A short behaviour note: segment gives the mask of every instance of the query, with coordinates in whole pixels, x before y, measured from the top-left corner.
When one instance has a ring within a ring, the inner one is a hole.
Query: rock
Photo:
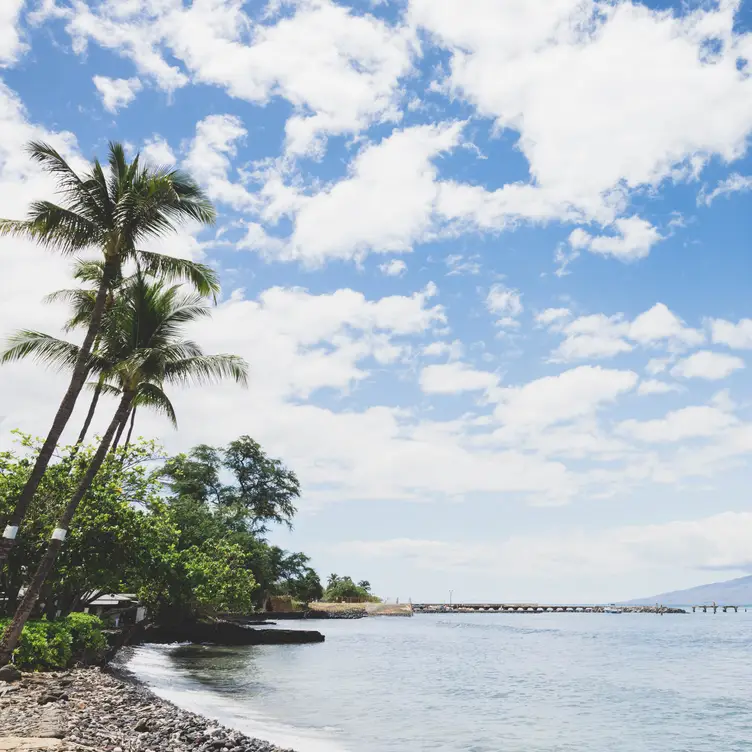
[[[63,695],[56,693],[48,692],[50,693],[45,693],[39,696],[37,703],[40,705],[45,705],[51,703],[57,702],[63,699]]]
[[[134,731],[141,733],[146,732],[150,730],[150,724],[148,719],[142,719],[137,722],[133,728]]]
[[[13,664],[9,664],[0,668],[0,681],[7,682],[14,682],[19,680],[23,677],[21,673]]]

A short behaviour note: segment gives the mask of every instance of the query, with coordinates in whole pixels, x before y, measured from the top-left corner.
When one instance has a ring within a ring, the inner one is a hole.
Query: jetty
[[[521,614],[564,613],[635,613],[658,614],[687,614],[686,609],[659,605],[644,606],[592,605],[517,603],[412,603],[414,613],[433,614],[460,613],[498,613]]]

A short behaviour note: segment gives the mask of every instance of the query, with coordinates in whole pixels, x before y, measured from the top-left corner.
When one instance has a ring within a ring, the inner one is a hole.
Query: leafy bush
[[[86,655],[98,655],[107,648],[106,636],[101,632],[102,622],[97,616],[75,612],[64,619],[53,621],[45,619],[27,622],[22,633],[18,646],[13,654],[13,659],[17,667],[27,670],[48,670],[66,668],[75,660]],[[0,629],[4,630],[10,621],[6,619],[0,622]]]
[[[105,636],[102,632],[103,623],[99,617],[90,614],[80,613],[72,613],[64,620],[69,626],[72,638],[72,650],[74,658],[80,655],[97,655],[106,650],[108,645]]]

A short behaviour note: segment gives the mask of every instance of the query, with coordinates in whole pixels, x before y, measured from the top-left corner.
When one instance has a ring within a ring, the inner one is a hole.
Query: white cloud
[[[616,425],[616,433],[644,442],[657,443],[681,442],[691,439],[712,437],[720,434],[738,423],[737,419],[727,412],[716,407],[706,406],[694,406],[668,413],[663,419],[643,421],[631,419]]]
[[[738,173],[734,173],[726,179],[722,181],[709,193],[701,192],[698,196],[698,204],[704,203],[706,206],[710,206],[716,198],[730,194],[752,190],[752,176],[743,176]]]
[[[645,368],[646,372],[651,375],[657,375],[666,371],[672,362],[672,358],[652,358],[647,364]]]
[[[197,180],[201,183],[212,200],[224,203],[237,210],[257,208],[259,200],[240,183],[231,182],[228,174],[232,168],[231,160],[237,153],[237,143],[248,134],[239,117],[224,114],[208,116],[197,123],[195,136],[191,143],[185,166]]]
[[[623,261],[631,261],[647,257],[651,249],[662,237],[650,223],[637,217],[616,219],[613,224],[617,234],[613,235],[592,236],[587,232],[579,228],[570,233],[569,242],[571,247],[577,251],[584,249],[596,254],[613,256]]]
[[[687,378],[699,378],[707,380],[720,380],[726,378],[736,371],[745,368],[745,362],[739,357],[708,351],[700,351],[677,363],[671,372],[673,376]]]
[[[464,392],[483,391],[498,385],[499,379],[497,375],[486,371],[477,370],[461,362],[453,362],[448,364],[427,366],[422,370],[420,378],[420,385],[423,392],[427,394],[456,394]]]
[[[476,275],[479,274],[482,268],[477,256],[467,258],[461,254],[450,254],[445,259],[445,263],[449,270],[446,276]]]
[[[356,540],[337,546],[347,560],[396,561],[401,573],[409,572],[409,579],[418,578],[421,570],[459,574],[463,583],[463,599],[473,601],[495,594],[495,598],[532,602],[608,602],[621,598],[645,597],[660,592],[696,584],[700,571],[726,569],[731,573],[745,568],[749,562],[749,538],[752,533],[752,512],[725,512],[705,518],[672,521],[660,524],[635,525],[602,529],[595,535],[589,530],[574,528],[482,540],[433,540],[414,538],[383,540]]]
[[[380,271],[387,276],[396,277],[402,276],[407,270],[407,265],[402,259],[392,259],[392,260],[379,266]]]
[[[267,14],[267,23],[254,22],[235,0],[216,0],[184,6],[180,3],[105,3],[93,8],[76,3],[67,27],[77,51],[83,52],[89,39],[129,57],[143,76],[151,77],[168,92],[186,84],[187,77],[177,66],[167,63],[168,54],[182,63],[195,81],[224,88],[230,96],[263,105],[278,95],[285,98],[295,109],[286,126],[287,149],[294,154],[315,152],[327,134],[357,133],[376,121],[399,120],[400,79],[411,70],[413,50],[412,33],[401,27],[392,27],[370,15],[356,14],[329,0],[303,0],[295,4],[294,12],[275,18]]]
[[[121,79],[114,79],[103,76],[94,76],[93,81],[102,101],[103,106],[108,112],[115,113],[129,105],[135,98],[137,94],[142,88],[142,84],[139,78]]]
[[[639,382],[638,393],[641,396],[646,396],[660,394],[664,394],[674,392],[681,391],[681,386],[660,380],[650,379]]]
[[[638,375],[631,371],[605,369],[598,366],[583,366],[565,371],[556,376],[548,376],[518,387],[500,388],[493,396],[499,401],[494,413],[498,420],[509,425],[539,429],[594,413],[601,407],[616,400],[619,396],[632,390],[638,382]]]
[[[496,323],[498,326],[506,328],[515,328],[519,326],[517,319],[525,309],[522,303],[522,297],[518,290],[509,288],[499,282],[491,287],[486,297],[485,303],[488,311],[499,317]]]
[[[716,319],[710,321],[712,336],[712,342],[715,344],[722,344],[734,349],[752,349],[752,319],[742,319],[737,324],[724,320]]]
[[[636,317],[629,327],[629,338],[643,345],[651,345],[661,341],[667,341],[675,347],[680,346],[696,346],[702,344],[705,340],[705,336],[701,331],[687,327],[685,323],[662,303],[658,303],[650,309]]]
[[[567,308],[548,308],[535,315],[535,322],[543,326],[550,326],[570,317],[572,312]]]
[[[166,140],[157,134],[154,134],[151,138],[146,140],[142,149],[141,153],[145,159],[153,165],[164,166],[170,166],[175,164],[176,158],[171,148]]]
[[[17,62],[26,47],[22,40],[19,26],[21,13],[26,0],[4,0],[0,5],[0,67],[10,66]]]
[[[737,57],[744,57],[749,35],[733,30],[739,2],[725,2],[687,12],[656,11],[641,4],[552,0],[542,15],[537,4],[519,0],[503,3],[469,0],[461,5],[431,0],[410,0],[410,17],[452,52],[451,70],[446,83],[453,93],[473,103],[481,113],[495,118],[499,127],[520,131],[519,147],[528,160],[535,186],[555,199],[566,200],[603,224],[610,222],[623,203],[624,192],[674,176],[677,168],[691,164],[694,170],[710,155],[718,154],[727,162],[743,153],[752,123],[752,80],[736,68]],[[702,48],[710,40],[721,40],[722,49],[710,65]]]
[[[451,360],[459,359],[463,356],[465,348],[460,340],[455,340],[451,343],[440,341],[434,342],[424,347],[421,353],[427,357],[440,357],[446,355]]]
[[[626,320],[622,314],[611,316],[596,314],[580,317],[557,329],[565,335],[565,339],[552,354],[552,361],[570,361],[594,358],[606,358],[632,351],[635,345],[650,347],[663,346],[677,352],[703,343],[706,337],[701,331],[687,327],[685,323],[661,302],[630,321]]]
[[[333,259],[360,259],[370,252],[379,253],[408,252],[415,243],[425,240],[432,230],[432,215],[436,192],[436,169],[431,160],[456,145],[461,134],[461,123],[413,127],[395,132],[380,143],[369,145],[360,152],[350,167],[350,176],[311,197],[303,199],[295,220],[294,230],[286,253],[288,257],[314,265]]]

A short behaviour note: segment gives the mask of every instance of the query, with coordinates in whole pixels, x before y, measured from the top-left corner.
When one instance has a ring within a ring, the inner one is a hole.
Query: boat
[[[614,606],[606,606],[603,610],[604,613],[615,614],[619,614],[623,613],[622,609],[618,608]]]

